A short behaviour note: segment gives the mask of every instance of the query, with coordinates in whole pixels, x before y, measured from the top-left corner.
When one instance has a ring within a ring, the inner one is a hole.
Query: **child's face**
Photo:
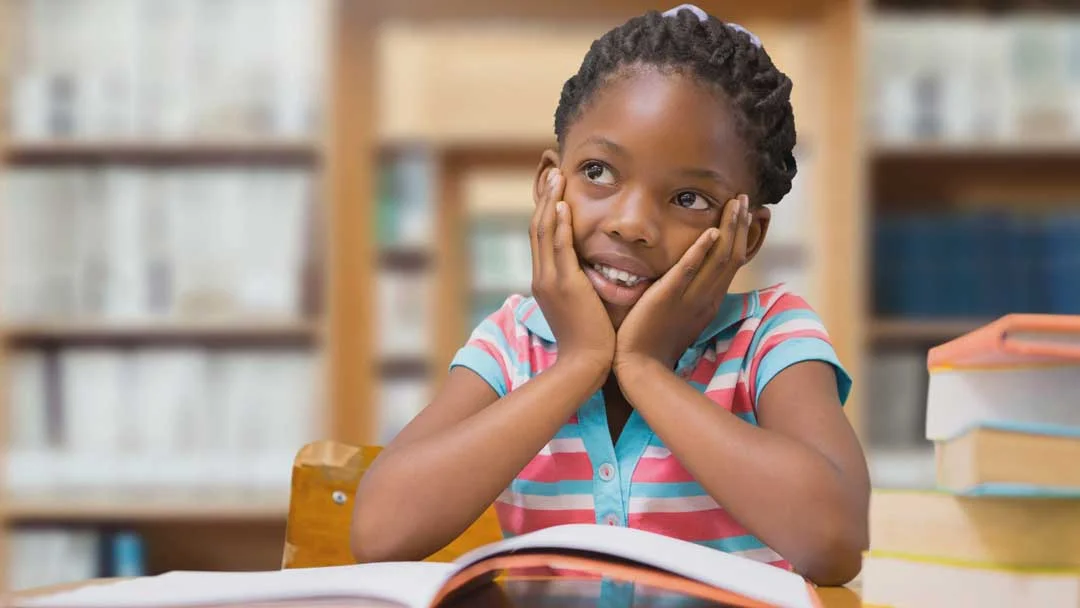
[[[755,195],[747,148],[737,134],[733,117],[725,101],[683,76],[644,69],[602,86],[567,132],[560,160],[554,153],[546,153],[537,178],[544,179],[548,170],[557,165],[566,179],[565,200],[571,206],[575,248],[583,267],[617,327],[651,284],[671,268],[706,229],[720,225],[724,204],[741,194]],[[768,210],[757,210],[748,240],[748,255],[757,251],[768,222]],[[635,282],[635,277],[612,276],[611,268],[645,279]]]

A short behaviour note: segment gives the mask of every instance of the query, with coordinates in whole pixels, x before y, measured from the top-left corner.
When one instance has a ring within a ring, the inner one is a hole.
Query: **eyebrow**
[[[605,137],[594,135],[586,139],[574,149],[576,150],[591,144],[603,147],[618,155],[626,157],[630,156],[629,151],[624,147]]]

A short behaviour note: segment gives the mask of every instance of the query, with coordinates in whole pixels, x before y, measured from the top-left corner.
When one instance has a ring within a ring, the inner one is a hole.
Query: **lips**
[[[618,306],[631,307],[645,292],[657,276],[642,262],[632,257],[610,253],[589,256],[588,261],[583,261],[582,268],[600,297],[608,303]]]

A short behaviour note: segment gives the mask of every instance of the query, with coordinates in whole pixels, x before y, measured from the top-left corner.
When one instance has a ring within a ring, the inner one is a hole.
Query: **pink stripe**
[[[560,453],[549,455],[538,455],[533,458],[516,477],[518,479],[539,482],[555,482],[563,480],[590,480],[594,477],[591,464],[588,454],[584,452],[578,453]]]
[[[504,356],[502,355],[497,347],[486,339],[477,338],[472,341],[473,345],[483,350],[487,353],[497,362],[502,373],[505,387],[508,392],[514,388],[511,383],[510,375],[505,366]]]
[[[761,361],[768,353],[772,348],[786,340],[797,338],[819,338],[829,343],[828,336],[819,330],[806,329],[808,330],[798,330],[775,335],[769,338],[760,345],[754,359],[751,363],[749,378],[750,386],[757,386],[757,377],[759,365]]]
[[[767,311],[762,320],[768,320],[783,312],[791,310],[811,310],[811,308],[805,300],[795,294],[789,293],[783,293],[773,302],[767,307]]]
[[[688,379],[691,381],[707,385],[715,373],[719,365],[719,361],[708,361],[702,359],[691,373]]]
[[[663,482],[672,483],[692,482],[697,481],[679,462],[674,455],[666,458],[640,458],[632,476],[632,483],[648,483]]]
[[[631,513],[628,518],[628,524],[632,527],[654,532],[689,541],[705,541],[744,535],[749,533],[725,511],[720,508],[706,511],[665,513],[661,512]]]
[[[753,412],[752,403],[749,394],[748,384],[740,380],[734,389],[721,389],[705,392],[706,397],[713,401],[728,411],[736,414]]]
[[[529,356],[531,369],[539,371],[545,370],[553,366],[557,358],[557,351],[550,351],[539,346],[529,348]]]
[[[500,502],[496,502],[494,506],[503,530],[512,534],[518,535],[558,525],[575,523],[596,524],[595,510],[542,510],[534,509],[530,510]]]
[[[718,358],[720,364],[732,360],[739,360],[743,359],[748,351],[754,335],[756,328],[740,328],[735,335],[732,340],[727,351]]]

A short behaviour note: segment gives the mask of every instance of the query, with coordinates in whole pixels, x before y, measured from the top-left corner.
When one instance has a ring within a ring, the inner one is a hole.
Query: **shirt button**
[[[608,514],[604,519],[604,523],[610,526],[615,526],[619,524],[617,516],[613,514]]]
[[[611,481],[614,477],[615,471],[614,466],[609,463],[603,463],[599,468],[599,476],[601,480],[606,481]]]

